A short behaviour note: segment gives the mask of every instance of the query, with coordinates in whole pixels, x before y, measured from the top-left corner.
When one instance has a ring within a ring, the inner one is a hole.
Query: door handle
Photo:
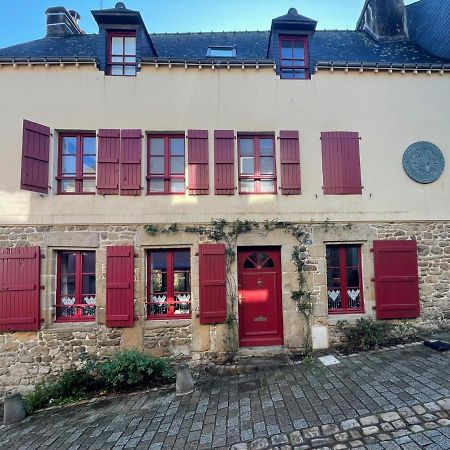
[[[238,299],[239,304],[242,304],[242,302],[245,298],[244,296],[240,295],[239,294]]]

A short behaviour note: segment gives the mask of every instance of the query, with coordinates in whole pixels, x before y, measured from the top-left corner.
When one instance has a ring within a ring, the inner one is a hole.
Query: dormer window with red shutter
[[[136,55],[136,32],[134,31],[127,32],[111,31],[108,35],[107,62],[107,74],[115,76],[136,76],[136,71],[137,58]]]
[[[280,58],[280,75],[282,79],[309,79],[310,77],[309,61],[308,56],[308,40],[306,36],[280,36],[279,44],[280,48],[279,50]]]

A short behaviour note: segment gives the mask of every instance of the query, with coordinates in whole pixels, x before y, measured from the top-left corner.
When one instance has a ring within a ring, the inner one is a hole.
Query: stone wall
[[[28,332],[0,333],[0,396],[19,387],[19,391],[26,392],[34,385],[53,378],[63,370],[78,366],[83,359],[88,355],[101,357],[118,350],[121,344],[121,330],[108,328],[101,326],[85,326],[81,325],[50,330],[44,329],[38,332]]]
[[[183,357],[189,357],[191,352],[191,346],[192,340],[191,327],[190,323],[180,326],[174,326],[169,323],[158,325],[148,323],[145,328],[144,335],[144,352],[152,356],[163,357],[171,356],[176,358]]]
[[[229,332],[226,325],[213,326],[201,325],[197,317],[199,288],[198,273],[198,243],[205,242],[205,237],[190,233],[168,233],[149,236],[141,226],[116,225],[92,226],[22,226],[0,227],[0,247],[7,247],[39,245],[44,258],[41,265],[41,281],[45,288],[41,293],[40,308],[43,321],[41,331],[32,333],[0,333],[0,395],[17,387],[25,391],[37,383],[50,378],[63,369],[77,365],[86,354],[103,355],[120,349],[135,348],[152,355],[179,358],[191,357],[198,360],[217,359],[230,352]],[[411,321],[415,326],[429,329],[450,324],[450,224],[441,223],[400,223],[307,225],[306,241],[301,248],[301,256],[305,262],[305,277],[315,305],[310,324],[328,331],[330,345],[341,338],[335,333],[335,325],[338,320],[356,321],[359,317],[374,317],[375,293],[373,283],[373,255],[370,251],[373,239],[414,239],[418,240],[419,278],[421,305],[421,318]],[[192,308],[193,314],[192,320],[146,320],[144,307],[145,297],[146,249],[157,246],[168,247],[185,246],[191,249]],[[94,249],[97,254],[97,307],[96,322],[87,324],[55,323],[56,257],[58,249]],[[326,244],[361,242],[362,249],[365,307],[365,315],[328,316],[325,253]],[[135,260],[135,324],[133,328],[111,329],[105,326],[105,297],[106,249],[107,245],[134,245],[137,253]],[[249,233],[239,236],[237,246],[260,245],[281,245],[284,342],[285,348],[295,351],[305,347],[307,327],[290,296],[292,290],[298,289],[296,268],[291,260],[291,251],[297,240],[283,230],[276,230],[263,237],[260,233]],[[237,281],[237,263],[230,270]],[[238,311],[237,299],[233,311]]]
[[[435,328],[450,323],[450,224],[446,223],[388,223],[373,226],[377,232],[377,239],[415,239],[418,244],[419,283],[421,306],[421,317],[417,321],[420,326],[428,328]]]

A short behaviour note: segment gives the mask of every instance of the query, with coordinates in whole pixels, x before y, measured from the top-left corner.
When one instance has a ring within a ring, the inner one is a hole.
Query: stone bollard
[[[188,365],[183,363],[177,367],[176,376],[176,395],[179,396],[188,394],[194,392],[194,381]]]
[[[15,423],[20,421],[24,419],[27,415],[24,403],[22,397],[20,393],[16,393],[5,396],[4,403],[4,419],[3,423],[6,425]]]

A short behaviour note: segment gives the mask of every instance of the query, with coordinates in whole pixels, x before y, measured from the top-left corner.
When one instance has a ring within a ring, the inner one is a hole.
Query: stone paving
[[[10,426],[0,426],[0,449],[117,449],[122,448],[155,449],[193,449],[230,448],[234,450],[291,449],[323,449],[414,450],[418,449],[439,450],[450,450],[450,353],[440,353],[418,345],[398,349],[340,358],[342,364],[325,367],[318,363],[311,365],[301,364],[264,370],[248,375],[200,378],[194,393],[184,397],[176,397],[173,391],[160,393],[142,393],[115,398],[97,400],[86,404],[43,411],[28,418],[22,423]]]

